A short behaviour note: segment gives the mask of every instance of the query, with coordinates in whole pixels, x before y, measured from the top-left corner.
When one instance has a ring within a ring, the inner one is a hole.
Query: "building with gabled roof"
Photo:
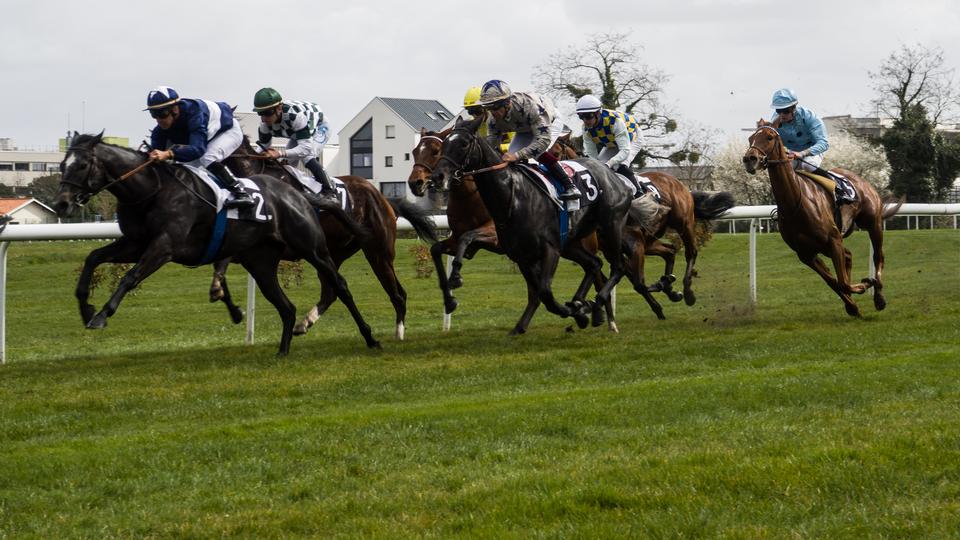
[[[375,97],[339,131],[339,151],[328,167],[328,172],[335,176],[354,175],[370,179],[388,198],[400,198],[409,197],[406,182],[413,164],[411,153],[419,141],[421,129],[440,131],[455,115],[439,101],[428,99],[416,99]]]
[[[53,209],[34,198],[0,198],[0,215],[9,215],[12,219],[9,223],[16,224],[31,224],[56,223],[58,220],[56,213]]]

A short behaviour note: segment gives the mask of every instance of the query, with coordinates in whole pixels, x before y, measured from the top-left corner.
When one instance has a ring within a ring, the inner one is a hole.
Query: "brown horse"
[[[337,269],[350,257],[362,250],[374,274],[387,294],[395,310],[396,338],[403,340],[405,332],[406,293],[398,280],[394,267],[397,214],[410,221],[421,238],[433,242],[438,241],[432,222],[423,210],[403,201],[388,201],[370,181],[356,176],[341,176],[350,200],[352,217],[370,232],[369,238],[359,239],[334,217],[326,213],[320,214],[320,224],[326,237],[331,257]],[[244,142],[239,149],[223,162],[238,176],[247,177],[258,174],[271,176],[299,190],[303,189],[301,183],[277,161],[256,156],[248,141],[245,137]],[[239,323],[243,313],[232,303],[225,277],[228,260],[215,262],[214,277],[210,290],[210,301],[222,300],[227,306],[234,321]],[[337,298],[331,285],[321,280],[321,299],[293,329],[295,335],[304,335]]]
[[[655,219],[652,233],[628,220],[624,238],[629,245],[627,249],[627,275],[639,292],[644,282],[644,255],[653,255],[662,258],[665,263],[664,275],[647,289],[652,292],[664,292],[671,301],[677,302],[683,299],[687,305],[693,305],[696,300],[692,287],[694,268],[699,249],[696,242],[695,225],[697,220],[706,221],[715,219],[734,206],[733,196],[726,192],[715,192],[691,191],[675,177],[665,173],[647,172],[639,175],[649,180],[660,193],[660,204],[665,208]],[[677,232],[683,244],[686,266],[683,281],[683,294],[673,291],[675,257],[678,250],[676,245],[660,240],[669,228]],[[573,159],[580,156],[569,141],[569,135],[558,139],[551,151],[560,159]],[[661,313],[651,304],[656,313]]]
[[[780,234],[802,262],[817,272],[842,300],[849,315],[860,316],[860,311],[850,294],[863,294],[872,287],[874,291],[873,301],[876,309],[881,311],[886,306],[881,278],[884,264],[882,221],[895,214],[902,202],[885,207],[876,190],[867,182],[851,171],[837,168],[833,171],[848,178],[858,194],[854,203],[842,206],[842,226],[837,225],[833,216],[834,196],[819,185],[800,177],[794,170],[778,132],[771,125],[761,125],[749,138],[750,146],[742,158],[745,169],[753,175],[758,170],[767,169],[778,212]],[[851,284],[852,254],[843,244],[844,231],[851,232],[854,224],[868,232],[873,248],[873,260],[876,270],[875,277],[866,277],[856,284]],[[819,257],[820,253],[832,259],[836,274],[835,278]]]
[[[462,286],[461,270],[463,258],[470,259],[481,249],[503,255],[504,251],[499,244],[495,225],[480,196],[472,176],[465,176],[460,183],[453,184],[448,192],[447,215],[451,234],[448,238],[433,245],[431,251],[444,301],[445,313],[452,313],[459,304],[451,291]],[[414,164],[408,179],[410,190],[417,196],[424,196],[430,183],[430,176],[440,159],[443,140],[451,130],[434,132],[423,129],[419,143],[413,150]],[[580,241],[590,253],[596,254],[599,250],[595,233]],[[602,271],[596,270],[594,274],[594,286],[598,292],[607,281]],[[443,255],[453,256],[452,269],[448,279],[442,260]],[[607,311],[608,319],[612,312]],[[615,324],[609,328],[615,330]]]

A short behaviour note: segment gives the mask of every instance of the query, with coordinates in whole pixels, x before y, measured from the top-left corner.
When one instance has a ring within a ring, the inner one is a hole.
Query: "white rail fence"
[[[118,223],[80,223],[75,224],[9,225],[0,234],[0,363],[6,363],[6,308],[7,254],[10,242],[29,241],[103,239],[119,238],[121,234]],[[719,219],[724,220],[734,220],[749,219],[749,276],[751,301],[756,303],[756,236],[761,220],[770,218],[775,206],[740,206],[732,208]],[[896,216],[931,216],[953,216],[953,228],[958,227],[956,218],[960,213],[960,203],[948,204],[903,204]],[[255,281],[248,275],[247,289],[246,328],[245,343],[252,344],[254,340],[254,312],[256,293]],[[444,229],[448,228],[446,216],[433,216],[438,228]],[[411,224],[402,218],[398,220],[398,230],[412,230]],[[443,323],[444,330],[450,328],[450,315],[445,315]],[[450,271],[449,257],[446,271]],[[919,229],[919,217],[916,225]]]

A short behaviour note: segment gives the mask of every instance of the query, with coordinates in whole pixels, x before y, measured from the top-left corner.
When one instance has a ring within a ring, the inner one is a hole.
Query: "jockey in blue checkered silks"
[[[259,89],[254,98],[254,111],[262,118],[258,133],[258,145],[266,155],[276,158],[284,157],[294,165],[302,161],[322,187],[321,194],[327,196],[333,195],[336,191],[333,183],[327,175],[321,163],[323,149],[329,138],[329,127],[320,108],[313,102],[284,100],[278,92],[270,87]],[[288,139],[285,149],[280,150],[268,147],[274,135]]]
[[[630,166],[642,148],[642,137],[640,124],[632,114],[603,108],[600,100],[595,95],[587,94],[579,99],[576,106],[576,112],[583,124],[583,149],[586,156],[603,162],[610,168],[632,180],[638,192],[641,188]]]
[[[221,162],[241,146],[243,136],[239,123],[233,119],[232,109],[228,104],[200,99],[181,98],[175,90],[169,87],[161,86],[149,92],[147,99],[147,109],[158,125],[151,131],[151,159],[162,161],[172,160],[192,166],[205,168],[218,177],[234,196],[224,204],[228,207],[249,207],[255,203],[239,181]]]

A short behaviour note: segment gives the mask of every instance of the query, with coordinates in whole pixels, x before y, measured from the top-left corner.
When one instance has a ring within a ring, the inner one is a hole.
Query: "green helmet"
[[[281,104],[282,102],[282,96],[275,90],[273,88],[265,87],[256,92],[254,100],[254,111],[257,112],[269,109]]]

